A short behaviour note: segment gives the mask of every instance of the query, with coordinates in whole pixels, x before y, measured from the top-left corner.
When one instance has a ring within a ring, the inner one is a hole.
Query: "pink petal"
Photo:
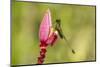
[[[49,8],[45,13],[41,23],[40,26],[39,33],[39,37],[40,41],[46,41],[48,37],[50,31],[51,25],[52,27],[51,20],[51,16]]]
[[[59,35],[57,33],[53,32],[51,36],[50,36],[46,42],[47,44],[51,44],[52,47],[53,45],[57,39],[57,35]]]

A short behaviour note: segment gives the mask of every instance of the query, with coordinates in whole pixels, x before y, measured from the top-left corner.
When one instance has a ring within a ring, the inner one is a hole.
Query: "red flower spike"
[[[52,27],[51,20],[51,16],[49,8],[45,13],[42,21],[40,25],[39,34],[40,44],[41,42],[40,47],[40,56],[38,58],[38,64],[42,64],[44,61],[45,55],[46,53],[46,49],[49,44],[51,44],[51,47],[53,45],[57,38],[57,31],[54,32],[51,27]]]
[[[53,38],[52,43],[51,41],[51,45],[52,47],[57,39],[57,34],[54,33],[54,36],[52,36]]]

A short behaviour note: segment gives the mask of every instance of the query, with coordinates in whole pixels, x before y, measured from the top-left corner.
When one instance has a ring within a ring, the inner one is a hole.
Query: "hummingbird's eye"
[[[61,20],[60,19],[56,19],[56,22],[61,22]]]

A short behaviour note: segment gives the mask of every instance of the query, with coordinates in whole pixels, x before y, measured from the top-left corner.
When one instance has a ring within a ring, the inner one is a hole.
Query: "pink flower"
[[[50,29],[52,25],[51,22],[51,16],[49,8],[45,13],[42,21],[40,25],[39,36],[40,41],[46,41],[50,32]]]
[[[58,34],[57,36],[57,31],[56,31],[52,28],[51,15],[49,8],[45,13],[42,21],[40,25],[39,33],[40,45],[40,56],[38,58],[38,64],[42,64],[44,61],[46,51],[46,47],[50,44],[52,46],[55,42],[57,38]]]

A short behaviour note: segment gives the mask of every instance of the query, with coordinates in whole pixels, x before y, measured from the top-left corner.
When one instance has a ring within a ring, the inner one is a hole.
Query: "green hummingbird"
[[[59,34],[60,38],[66,40],[64,41],[68,41],[63,33],[61,26],[61,20],[60,19],[56,19],[55,28],[54,26],[55,30],[59,31],[58,32],[58,36]],[[75,50],[71,48],[71,46],[67,44],[71,50],[73,54],[75,54]]]

